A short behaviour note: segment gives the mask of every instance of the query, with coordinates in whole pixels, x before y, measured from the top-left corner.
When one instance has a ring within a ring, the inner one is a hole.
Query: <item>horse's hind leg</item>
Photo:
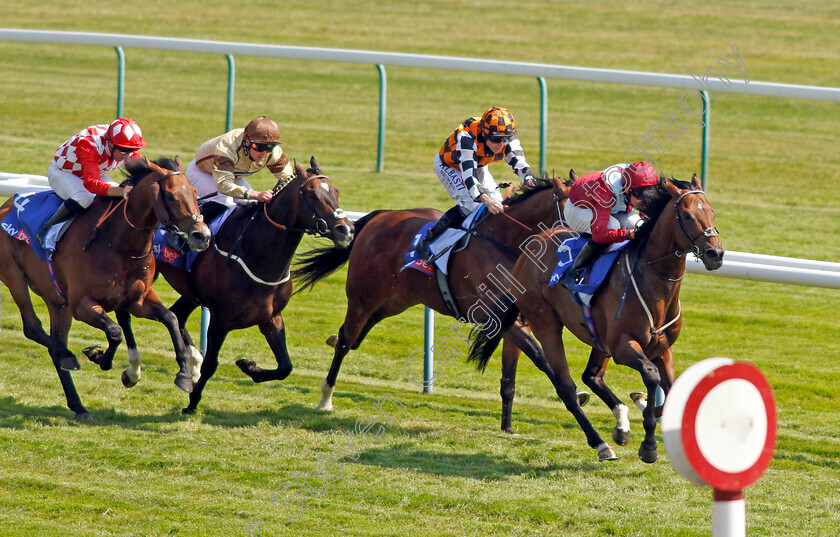
[[[18,307],[22,320],[24,336],[29,339],[51,350],[54,344],[53,340],[45,331],[41,322],[36,313],[32,304],[28,286],[22,272],[21,273],[16,266],[12,269],[8,270],[4,267],[3,281],[7,286],[14,301]]]
[[[627,445],[630,437],[630,427],[628,415],[628,408],[614,393],[606,384],[604,380],[604,374],[610,359],[609,356],[594,348],[591,351],[587,365],[582,377],[583,382],[610,408],[616,419],[616,425],[612,434],[613,440],[619,445]]]
[[[189,364],[193,383],[197,382],[200,376],[200,370],[203,360],[203,355],[199,349],[194,343],[186,327],[187,320],[192,312],[199,306],[198,302],[179,297],[170,309],[176,316],[184,343],[190,355]]]
[[[502,403],[501,430],[509,434],[513,434],[512,423],[512,406],[515,393],[515,386],[516,372],[519,356],[521,351],[508,336],[503,339],[502,362],[502,377],[500,383],[500,392]]]
[[[315,409],[328,410],[333,409],[332,396],[334,392],[337,376],[344,358],[350,351],[358,348],[370,330],[386,316],[377,311],[363,323],[360,315],[351,315],[352,308],[348,304],[348,312],[344,323],[339,330],[334,345],[335,353],[327,376],[321,385],[321,398]]]
[[[198,404],[202,397],[202,393],[206,384],[215,372],[218,366],[218,355],[228,333],[227,329],[221,326],[219,322],[213,320],[216,317],[211,315],[210,323],[208,328],[207,341],[207,348],[201,368],[200,378],[194,385],[189,397],[189,404],[186,408],[182,409],[182,414],[189,415],[194,414]]]
[[[612,448],[604,442],[584,413],[580,405],[576,391],[576,387],[571,377],[562,339],[562,332],[563,324],[548,304],[536,304],[536,300],[531,300],[528,312],[522,311],[528,319],[532,329],[542,344],[545,351],[546,359],[551,369],[547,375],[552,382],[558,395],[568,410],[573,415],[586,436],[588,445],[596,450],[600,461],[612,460],[617,458]]]
[[[267,322],[259,325],[259,329],[266,339],[277,361],[277,368],[273,370],[267,370],[257,367],[255,360],[241,359],[236,361],[236,365],[255,382],[259,383],[272,380],[285,380],[293,369],[286,343],[284,321],[282,315],[278,314]]]
[[[135,386],[140,380],[141,374],[142,356],[136,345],[136,342],[131,325],[131,319],[130,314],[125,310],[121,309],[116,311],[117,322],[123,330],[123,334],[128,348],[128,361],[129,365],[123,372],[121,376],[121,380],[124,386],[128,388]]]
[[[67,369],[70,361],[75,361],[78,369],[78,363],[67,347],[68,332],[72,321],[72,316],[67,308],[59,308],[47,302],[51,323],[51,338],[56,342],[54,349],[50,352],[52,360],[58,374],[67,402],[68,408],[75,413],[75,419],[82,421],[92,421],[92,417],[81,402],[70,373]]]

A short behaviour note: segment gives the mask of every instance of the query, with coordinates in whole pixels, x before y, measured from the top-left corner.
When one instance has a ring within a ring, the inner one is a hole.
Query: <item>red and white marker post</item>
[[[697,484],[713,487],[712,533],[713,537],[742,537],[746,536],[745,509],[742,490],[757,481],[770,464],[776,440],[776,417],[772,389],[758,368],[750,364],[726,358],[710,358],[692,365],[677,378],[665,402],[661,424],[664,444],[673,465],[685,478]]]

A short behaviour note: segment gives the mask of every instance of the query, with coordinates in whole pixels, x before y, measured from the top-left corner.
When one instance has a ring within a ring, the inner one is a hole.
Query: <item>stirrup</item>
[[[581,276],[581,274],[574,274],[571,268],[562,276],[558,283],[563,287],[569,290],[573,290],[575,285],[578,284]]]

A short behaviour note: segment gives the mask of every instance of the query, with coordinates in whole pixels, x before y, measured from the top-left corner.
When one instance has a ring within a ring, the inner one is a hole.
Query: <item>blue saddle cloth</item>
[[[577,302],[588,307],[594,294],[606,279],[620,251],[628,245],[630,241],[623,241],[610,246],[606,253],[602,254],[590,268],[586,269],[583,280],[573,288],[573,295]],[[558,263],[553,272],[549,283],[549,287],[555,286],[566,272],[572,265],[574,260],[588,240],[586,237],[579,236],[566,239],[558,249]]]
[[[39,189],[37,190],[26,190],[16,193],[14,197],[14,206],[0,225],[11,236],[30,244],[38,257],[43,260],[47,261],[47,255],[38,242],[34,238],[43,223],[51,217],[61,205],[63,201],[54,191]],[[48,249],[54,249],[57,239],[61,230],[69,221],[52,227],[46,237],[45,242]]]
[[[183,254],[171,247],[165,237],[163,228],[160,228],[155,232],[153,244],[153,253],[156,260],[167,263],[181,270],[190,272],[195,260],[201,252],[190,250]],[[209,225],[212,235],[215,236],[221,226],[235,209],[236,205],[227,208],[227,210],[215,218]]]

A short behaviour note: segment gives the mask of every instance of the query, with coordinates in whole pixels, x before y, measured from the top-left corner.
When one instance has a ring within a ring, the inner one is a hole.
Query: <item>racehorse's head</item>
[[[151,194],[153,206],[158,219],[163,227],[187,239],[192,250],[197,251],[202,251],[208,248],[211,236],[210,230],[204,222],[197,205],[196,190],[188,180],[182,168],[180,160],[176,159],[161,158],[147,163],[152,173],[156,175],[152,180],[149,187]]]
[[[298,221],[301,227],[318,234],[332,239],[336,247],[346,247],[352,242],[354,235],[354,225],[339,206],[339,191],[322,172],[318,163],[314,156],[310,159],[310,168],[305,170],[295,162],[296,175],[300,180],[299,187],[301,204],[298,210]]]
[[[664,183],[673,201],[677,224],[681,231],[676,233],[681,248],[686,251],[692,251],[698,259],[702,261],[707,270],[715,270],[721,267],[723,262],[724,249],[718,237],[719,233],[715,226],[715,211],[711,206],[703,190],[698,178],[695,173],[689,186],[683,183],[688,189],[671,180]]]

